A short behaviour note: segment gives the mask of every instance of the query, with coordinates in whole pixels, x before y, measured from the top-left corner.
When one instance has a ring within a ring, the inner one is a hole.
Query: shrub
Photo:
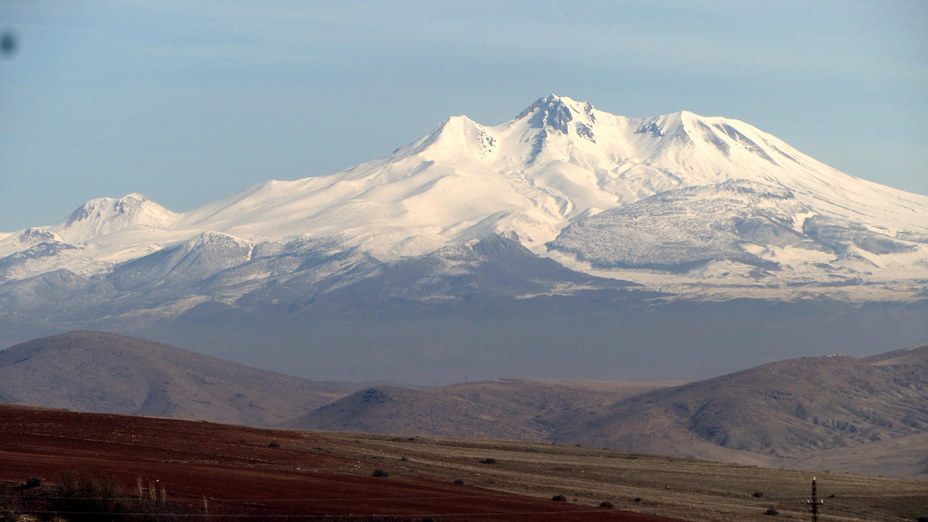
[[[384,478],[389,476],[389,474],[385,471],[381,469],[375,469],[372,475],[373,477],[377,477]]]
[[[61,513],[67,520],[76,522],[87,521],[97,522],[101,519],[98,514],[103,513],[115,514],[130,511],[126,499],[119,494],[117,483],[112,477],[100,476],[95,476],[79,471],[66,471],[61,473],[59,479],[61,486],[57,498],[53,504],[53,509]],[[109,520],[119,520],[111,515]]]
[[[20,490],[30,489],[38,487],[43,483],[43,479],[38,477],[31,477],[24,482],[16,487],[15,489]]]
[[[752,497],[757,498],[761,498],[764,496],[763,492],[757,491],[753,493],[752,492]]]
[[[461,479],[456,479],[455,481],[454,479],[454,484],[459,485],[463,485],[464,483],[465,482]]]
[[[563,495],[554,495],[551,500],[556,501],[563,502],[567,500],[565,496]]]
[[[147,490],[149,497],[143,497],[142,480],[138,479],[138,498],[132,499],[123,492],[114,478],[103,476],[95,476],[81,471],[68,471],[60,475],[60,486],[57,490],[51,508],[69,522],[146,522],[163,521],[180,522],[184,521],[183,514],[187,507],[166,502],[166,491],[163,484],[159,486],[158,481],[152,482]]]
[[[485,458],[481,460],[478,462],[485,464],[496,464],[496,460],[492,458]]]
[[[604,501],[600,503],[599,507],[604,508],[612,509],[615,506],[609,501]]]
[[[779,514],[778,510],[774,507],[771,507],[766,510],[764,514],[774,516]]]

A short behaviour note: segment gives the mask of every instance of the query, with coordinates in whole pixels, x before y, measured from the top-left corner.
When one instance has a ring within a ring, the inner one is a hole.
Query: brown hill
[[[928,424],[928,347],[905,349],[861,359],[838,355],[787,360],[695,383],[576,382],[524,379],[502,379],[431,388],[365,387],[361,384],[320,383],[269,372],[138,339],[95,332],[76,332],[25,343],[0,352],[0,401],[80,410],[208,420],[255,425],[285,425],[299,428],[412,435],[543,441],[622,449],[635,452],[751,464],[839,470],[928,480],[928,457],[923,443]]]
[[[928,346],[922,346],[887,352],[862,359],[878,367],[886,368],[899,375],[903,382],[911,386],[923,389],[928,381]]]
[[[0,401],[82,411],[116,413],[207,420],[252,425],[274,425],[302,415],[357,389],[345,383],[322,383],[245,366],[170,346],[129,337],[100,332],[78,331],[30,341],[0,351]]]
[[[367,388],[338,400],[288,424],[295,428],[416,435],[446,436],[460,438],[488,438],[518,440],[547,440],[550,430],[549,419],[573,410],[612,403],[620,399],[678,383],[563,381],[524,379],[499,379],[423,389],[392,387]]]
[[[802,467],[806,469],[841,469],[855,472],[928,479],[924,458],[928,457],[915,441],[928,430],[928,346],[860,359],[838,355],[787,360],[699,382],[673,386],[669,383],[579,383],[531,380],[500,380],[424,389],[385,387],[364,389],[317,410],[289,425],[302,428],[380,433],[549,441],[646,453],[758,465]],[[890,466],[891,461],[907,465]]]
[[[558,428],[552,432],[552,440],[566,440],[656,454],[709,458],[739,462],[763,462],[783,464],[791,462],[826,465],[828,456],[822,453],[817,460],[809,458],[812,453],[843,448],[869,448],[885,450],[893,445],[873,445],[881,441],[894,441],[925,433],[928,428],[928,381],[924,379],[926,346],[895,355],[876,356],[868,360],[836,355],[802,358],[778,362],[708,380],[631,397],[608,406],[568,414],[557,419]]]
[[[891,477],[901,477],[928,481],[928,431],[915,435],[863,445],[844,447],[816,452],[806,452],[789,465],[799,469],[820,470],[828,470],[837,472],[858,473]]]

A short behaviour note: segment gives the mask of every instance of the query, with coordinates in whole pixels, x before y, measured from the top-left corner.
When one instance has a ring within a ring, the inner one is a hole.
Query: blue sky
[[[449,116],[463,114],[490,126],[509,120],[537,98],[553,92],[588,102],[605,111],[635,117],[684,110],[745,120],[845,172],[912,192],[928,193],[928,2],[918,1],[571,1],[268,1],[88,1],[0,0],[0,30],[15,34],[18,49],[0,63],[0,232],[57,222],[87,199],[139,192],[172,209],[182,212],[270,179],[290,179],[330,173],[389,154],[395,148],[430,132]]]

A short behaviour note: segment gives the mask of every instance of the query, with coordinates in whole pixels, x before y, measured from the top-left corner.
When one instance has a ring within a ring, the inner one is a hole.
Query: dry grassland
[[[346,440],[358,441],[339,450],[359,458],[382,462],[381,467],[399,476],[407,475],[438,480],[462,480],[468,484],[508,492],[547,498],[562,493],[570,502],[591,505],[608,500],[618,509],[691,520],[712,521],[740,521],[811,520],[806,500],[810,498],[812,476],[817,476],[819,496],[825,501],[819,516],[819,521],[913,521],[928,514],[928,483],[840,473],[794,471],[627,454],[615,451],[519,442],[489,442],[428,438],[404,438],[345,434]],[[774,517],[764,513],[773,506],[780,513]]]

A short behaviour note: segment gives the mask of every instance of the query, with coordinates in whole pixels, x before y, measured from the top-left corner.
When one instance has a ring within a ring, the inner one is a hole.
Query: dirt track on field
[[[666,521],[672,519],[503,493],[448,481],[428,480],[408,471],[385,477],[371,476],[381,463],[376,457],[364,458],[359,450],[365,442],[346,435],[259,429],[202,422],[70,412],[0,404],[0,482],[19,483],[30,477],[43,477],[52,486],[63,471],[73,470],[115,479],[124,487],[126,496],[137,495],[137,482],[158,484],[165,489],[168,501],[188,506],[191,513],[202,513],[205,498],[212,512],[249,514],[272,517],[288,515],[306,519],[307,515],[402,520],[432,519],[453,521],[488,520],[535,521],[557,520],[572,521],[614,520],[619,521]]]

